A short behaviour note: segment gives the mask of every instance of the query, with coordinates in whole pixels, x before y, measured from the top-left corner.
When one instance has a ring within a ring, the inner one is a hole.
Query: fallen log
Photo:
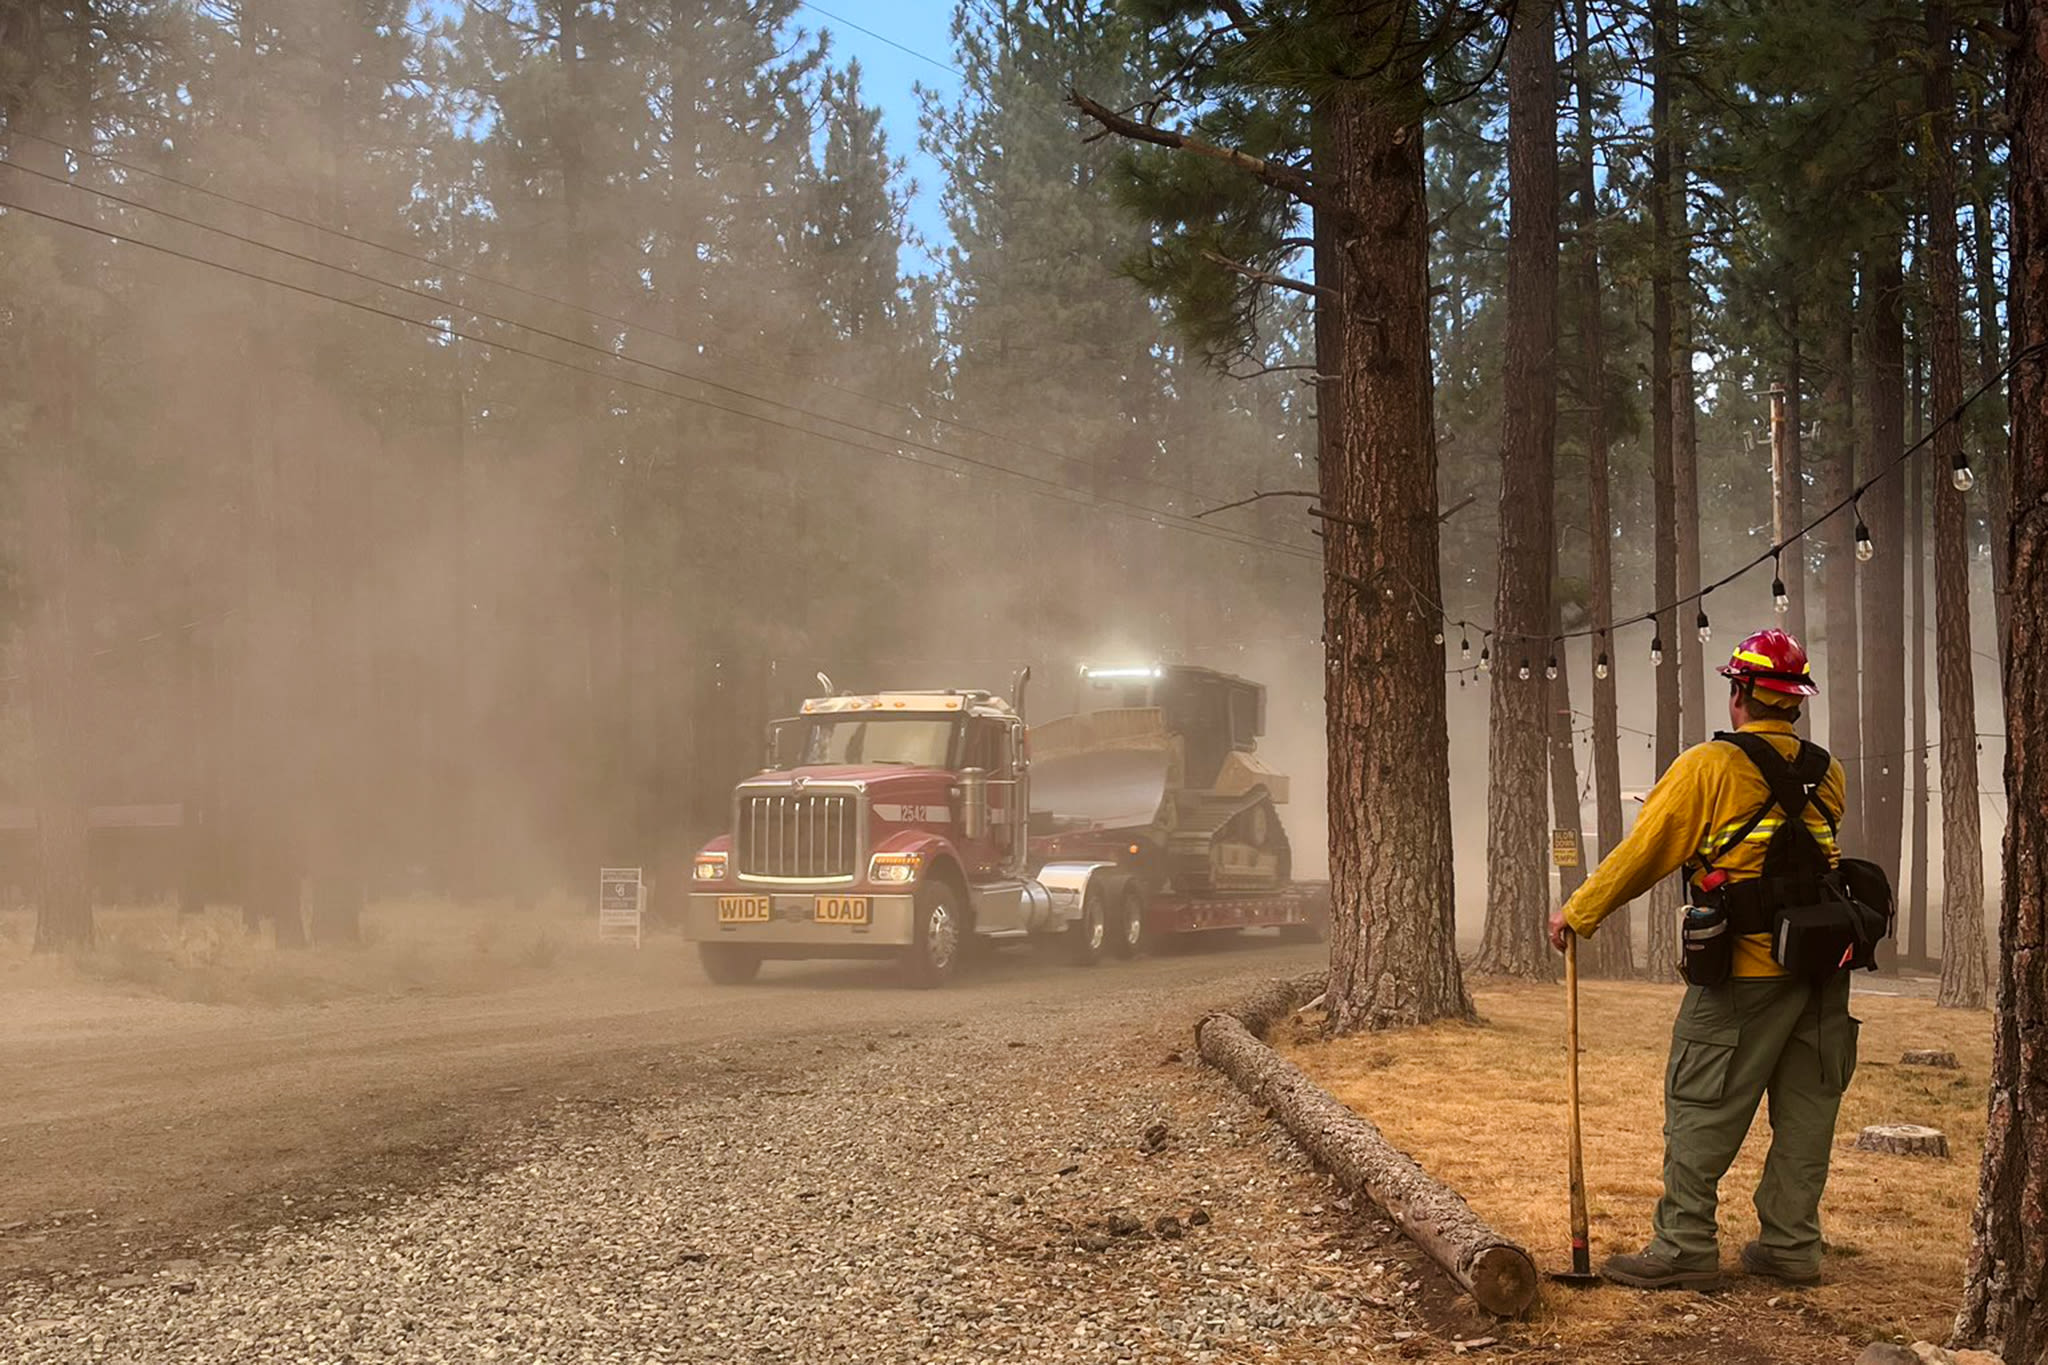
[[[1229,1076],[1250,1099],[1273,1112],[1303,1149],[1347,1189],[1379,1207],[1486,1310],[1502,1317],[1520,1316],[1534,1300],[1539,1282],[1530,1255],[1482,1222],[1463,1198],[1390,1144],[1377,1127],[1342,1104],[1301,1071],[1262,1043],[1236,1014],[1219,1012],[1205,1017],[1196,1028],[1201,1057]],[[1264,1012],[1250,1017],[1264,1024],[1293,1010],[1293,1002],[1311,997],[1321,983],[1279,983],[1252,999]]]

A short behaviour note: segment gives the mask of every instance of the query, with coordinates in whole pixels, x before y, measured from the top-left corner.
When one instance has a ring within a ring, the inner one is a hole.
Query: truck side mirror
[[[977,841],[987,835],[989,818],[987,770],[976,767],[965,767],[958,773],[957,786],[960,798],[962,830],[964,838]]]

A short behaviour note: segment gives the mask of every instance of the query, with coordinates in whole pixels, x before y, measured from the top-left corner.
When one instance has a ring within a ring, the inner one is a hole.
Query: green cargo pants
[[[1764,1248],[1789,1269],[1818,1269],[1821,1257],[1820,1201],[1826,1180],[1838,1108],[1855,1067],[1858,1022],[1849,1015],[1850,974],[1840,971],[1818,986],[1796,979],[1735,979],[1718,988],[1689,987],[1675,1023],[1666,1082],[1664,1194],[1657,1207],[1650,1252],[1689,1270],[1717,1266],[1717,1188],[1748,1132],[1760,1100],[1768,1094],[1772,1140],[1754,1200]]]

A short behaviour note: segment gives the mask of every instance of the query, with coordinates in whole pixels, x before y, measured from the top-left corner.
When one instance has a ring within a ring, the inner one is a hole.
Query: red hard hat
[[[1813,679],[1807,653],[1795,638],[1780,629],[1768,629],[1749,636],[1736,645],[1729,663],[1718,671],[1725,677],[1747,683],[1760,689],[1801,697],[1818,695],[1819,687]]]

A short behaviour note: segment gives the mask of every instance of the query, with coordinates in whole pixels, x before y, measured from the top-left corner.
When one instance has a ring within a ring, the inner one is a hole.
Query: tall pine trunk
[[[2005,778],[2010,799],[1986,1140],[1962,1305],[1954,1331],[1959,1344],[1992,1347],[2013,1365],[2034,1365],[2048,1353],[2048,1221],[2041,1216],[2040,1193],[2048,1184],[2048,365],[2024,364],[2012,375],[2008,568],[2011,608],[2005,683],[2008,736]],[[2007,96],[2013,131],[2010,161],[2012,221],[2009,313],[2014,353],[2048,347],[2048,2],[2013,0],[2006,22],[2019,36],[2008,57]]]
[[[1508,43],[1510,225],[1506,272],[1506,346],[1502,436],[1499,550],[1494,642],[1498,652],[1490,696],[1487,899],[1484,941],[1476,964],[1484,971],[1547,979],[1555,970],[1543,929],[1549,913],[1545,778],[1546,689],[1541,675],[1553,651],[1551,598],[1554,540],[1558,237],[1555,50],[1550,9],[1524,6],[1514,17]]]
[[[1787,303],[1788,345],[1785,385],[1783,460],[1780,496],[1785,534],[1793,534],[1806,523],[1803,436],[1805,372],[1800,309],[1796,293]],[[1784,616],[1784,628],[1804,645],[1810,645],[1805,584],[1809,547],[1802,539],[1780,557],[1779,572],[1787,590],[1788,608]]]
[[[1970,519],[1966,493],[1944,480],[1934,486],[1936,673],[1940,721],[1944,876],[1942,968],[1937,1003],[1950,1007],[1983,1008],[1988,989],[1983,920],[1983,868],[1969,590]],[[1961,280],[1952,131],[1952,24],[1947,0],[1932,0],[1927,11],[1929,66],[1926,77],[1928,142],[1921,157],[1928,183],[1928,280],[1932,329],[1931,410],[1937,423],[1933,452],[1937,472],[1949,470],[1962,456],[1961,425],[1946,420],[1962,400]]]
[[[252,284],[243,293],[248,322],[238,338],[235,421],[243,448],[239,505],[241,592],[237,713],[238,783],[235,819],[239,848],[238,869],[244,926],[254,933],[269,921],[278,947],[303,947],[302,866],[296,803],[304,785],[301,779],[302,737],[291,723],[300,670],[285,584],[285,546],[293,543],[284,508],[291,446],[283,439],[276,389],[260,381],[263,360],[279,343],[273,295]],[[237,132],[247,146],[255,143],[263,118],[256,101],[271,75],[270,54],[278,45],[268,6],[250,1],[242,5],[236,38]]]
[[[1859,683],[1858,557],[1854,535],[1860,511],[1847,507],[1822,525],[1825,646],[1821,674],[1828,720],[1827,747],[1844,766],[1847,792],[1840,833],[1846,847],[1856,844],[1862,829],[1861,689]],[[1823,399],[1825,419],[1820,492],[1829,507],[1847,500],[1856,483],[1855,331],[1853,269],[1847,258],[1838,258],[1828,277],[1830,314],[1827,326],[1827,385]]]
[[[1689,176],[1681,140],[1674,143],[1671,200],[1673,237],[1670,253],[1674,310],[1672,371],[1673,475],[1678,595],[1692,606],[1679,612],[1677,641],[1667,641],[1667,648],[1675,645],[1683,665],[1680,674],[1680,723],[1683,746],[1690,747],[1706,741],[1710,728],[1705,671],[1713,656],[1712,638],[1702,639],[1694,618],[1709,611],[1707,602],[1697,600],[1701,585],[1701,514],[1699,497],[1696,380],[1693,368],[1696,345],[1688,196]]]
[[[1864,513],[1879,552],[1863,570],[1861,651],[1863,699],[1862,753],[1874,756],[1862,766],[1864,828],[1859,843],[1862,855],[1880,864],[1896,886],[1900,881],[1906,736],[1905,707],[1905,514],[1904,481],[1897,474],[1878,480],[1864,499]],[[1867,322],[1864,371],[1870,472],[1894,466],[1902,450],[1904,363],[1903,306],[1904,286],[1899,237],[1884,238],[1865,258],[1865,310]]]
[[[94,929],[83,772],[88,720],[81,690],[89,676],[81,652],[76,551],[80,467],[85,456],[81,406],[86,396],[90,349],[79,318],[45,306],[40,317],[20,318],[20,334],[49,338],[39,345],[10,345],[0,391],[21,414],[20,449],[12,461],[26,580],[22,653],[30,739],[29,779],[34,795],[37,862],[35,951],[55,951],[92,945]],[[59,143],[83,144],[90,90],[89,44],[81,35],[74,57],[56,65],[28,101],[9,101],[5,127],[19,126]],[[62,293],[87,289],[90,269],[85,236],[52,224],[52,258]],[[68,176],[66,157],[49,142],[29,139],[3,144],[11,157],[50,176]],[[18,19],[24,50],[46,50],[55,40],[42,30],[43,14],[35,7]]]
[[[1908,563],[1911,621],[1910,750],[1904,759],[1909,775],[1911,823],[1907,878],[1899,906],[1904,922],[1902,963],[1915,968],[1927,965],[1927,918],[1930,794],[1928,785],[1927,724],[1928,710],[1927,661],[1930,645],[1926,624],[1926,494],[1928,469],[1924,461],[1915,458],[1900,471],[1908,490]],[[1922,437],[1921,370],[1917,339],[1909,371],[1908,404],[1908,441],[1916,444]]]
[[[1411,591],[1440,602],[1437,475],[1429,346],[1424,142],[1412,92],[1421,73],[1405,61],[1379,78],[1338,85],[1318,112],[1318,179],[1336,212],[1317,214],[1318,279],[1335,287],[1337,304],[1318,311],[1318,338],[1333,336],[1337,364],[1318,354],[1323,415],[1342,414],[1322,438],[1318,488],[1323,507],[1340,519],[1327,522],[1324,592],[1330,865],[1334,906],[1328,1003],[1333,1030],[1344,1032],[1471,1015],[1456,949],[1443,647],[1433,641],[1437,619],[1414,610]],[[1355,19],[1361,35],[1400,16],[1385,4]]]
[[[1588,487],[1588,555],[1591,615],[1597,623],[1614,619],[1613,538],[1605,383],[1605,359],[1596,222],[1598,215],[1594,166],[1594,123],[1590,68],[1589,0],[1579,0],[1575,7],[1578,180],[1577,208],[1581,375],[1579,401],[1584,413]],[[1604,858],[1624,837],[1620,780],[1617,690],[1621,663],[1604,631],[1593,640],[1592,751],[1599,856]],[[1583,947],[1581,966],[1589,975],[1611,977],[1634,975],[1632,908],[1624,905],[1611,913],[1600,934]]]
[[[1660,777],[1679,754],[1681,662],[1691,654],[1680,648],[1676,607],[1678,551],[1675,480],[1672,363],[1673,324],[1671,214],[1671,144],[1675,134],[1669,100],[1675,74],[1670,70],[1678,38],[1675,0],[1652,0],[1655,45],[1652,96],[1652,252],[1651,387],[1654,546],[1653,595],[1656,608],[1652,649],[1656,691],[1655,759]],[[1651,895],[1644,969],[1652,981],[1671,982],[1677,979],[1680,884],[1675,875],[1657,884]]]
[[[2000,335],[1994,241],[1992,176],[1994,164],[1985,128],[1996,116],[1989,91],[1979,94],[1970,140],[1973,181],[1980,191],[1972,204],[1974,247],[1973,265],[1978,357],[1978,383],[1992,384],[2000,367]],[[1992,582],[1998,658],[2002,666],[2009,632],[2010,596],[2008,581],[2009,479],[2007,454],[1995,436],[1988,438],[1981,457],[1990,536]],[[1980,401],[1992,405],[2000,401],[1995,393]],[[2003,424],[1986,424],[1994,433]]]

